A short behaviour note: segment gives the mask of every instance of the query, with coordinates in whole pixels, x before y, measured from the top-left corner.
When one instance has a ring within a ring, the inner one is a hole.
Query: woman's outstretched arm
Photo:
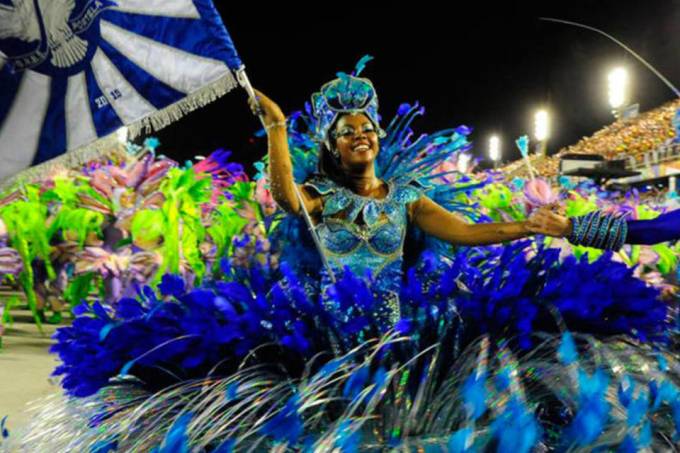
[[[519,239],[536,233],[559,237],[567,236],[571,230],[571,224],[568,219],[552,212],[551,207],[546,207],[536,210],[528,220],[516,222],[488,223],[469,223],[464,219],[442,207],[424,195],[418,201],[414,202],[411,209],[412,221],[425,232],[449,243],[461,245],[484,245]]]
[[[265,129],[267,133],[268,145],[270,189],[274,200],[285,211],[297,214],[300,210],[300,205],[296,190],[296,184],[294,180],[291,160],[289,150],[286,123],[286,118],[279,106],[261,92],[254,90],[257,96],[264,114]],[[297,186],[308,213],[313,214],[320,208],[321,202],[319,198],[314,196],[301,186]],[[252,101],[251,108],[255,109]]]

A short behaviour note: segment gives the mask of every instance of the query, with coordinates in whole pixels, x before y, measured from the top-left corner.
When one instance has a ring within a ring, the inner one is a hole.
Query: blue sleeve
[[[680,209],[665,213],[654,219],[650,220],[627,220],[628,230],[627,238],[625,242],[629,244],[643,244],[650,245],[670,241],[674,241],[680,239]]]

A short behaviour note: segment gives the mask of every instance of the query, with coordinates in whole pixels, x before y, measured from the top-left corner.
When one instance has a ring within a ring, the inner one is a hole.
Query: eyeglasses
[[[348,126],[343,128],[338,131],[333,131],[332,136],[336,139],[340,137],[348,139],[356,136],[360,134],[367,134],[365,135],[377,134],[376,128],[372,125],[367,124],[361,128],[358,132],[353,128]]]

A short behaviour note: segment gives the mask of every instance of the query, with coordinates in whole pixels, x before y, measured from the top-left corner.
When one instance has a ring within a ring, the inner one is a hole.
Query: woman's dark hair
[[[319,156],[317,167],[317,171],[311,178],[318,176],[327,177],[339,185],[344,186],[346,183],[346,177],[344,172],[341,168],[339,158],[334,157],[332,150],[327,147],[325,142],[320,142],[318,150]],[[341,116],[338,116],[329,127],[328,131],[334,131],[338,121]],[[330,147],[335,147],[336,143],[336,139],[332,135],[329,138]]]
[[[340,160],[334,156],[331,150],[327,147],[325,141],[319,144],[319,157],[317,169],[319,175],[324,176],[332,180],[339,185],[345,186],[346,182],[346,178],[345,173],[340,166]],[[335,139],[330,139],[331,146],[335,146]]]

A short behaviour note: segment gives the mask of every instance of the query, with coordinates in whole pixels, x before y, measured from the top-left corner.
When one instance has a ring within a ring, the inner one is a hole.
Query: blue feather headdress
[[[324,142],[328,140],[329,129],[337,120],[341,114],[352,114],[363,113],[370,119],[379,132],[379,137],[384,137],[386,133],[379,128],[378,99],[372,83],[369,79],[357,77],[366,65],[364,64],[373,58],[367,55],[358,62],[353,73],[349,75],[340,71],[337,78],[323,85],[319,92],[312,94],[312,102],[316,123],[315,132],[317,141]]]

